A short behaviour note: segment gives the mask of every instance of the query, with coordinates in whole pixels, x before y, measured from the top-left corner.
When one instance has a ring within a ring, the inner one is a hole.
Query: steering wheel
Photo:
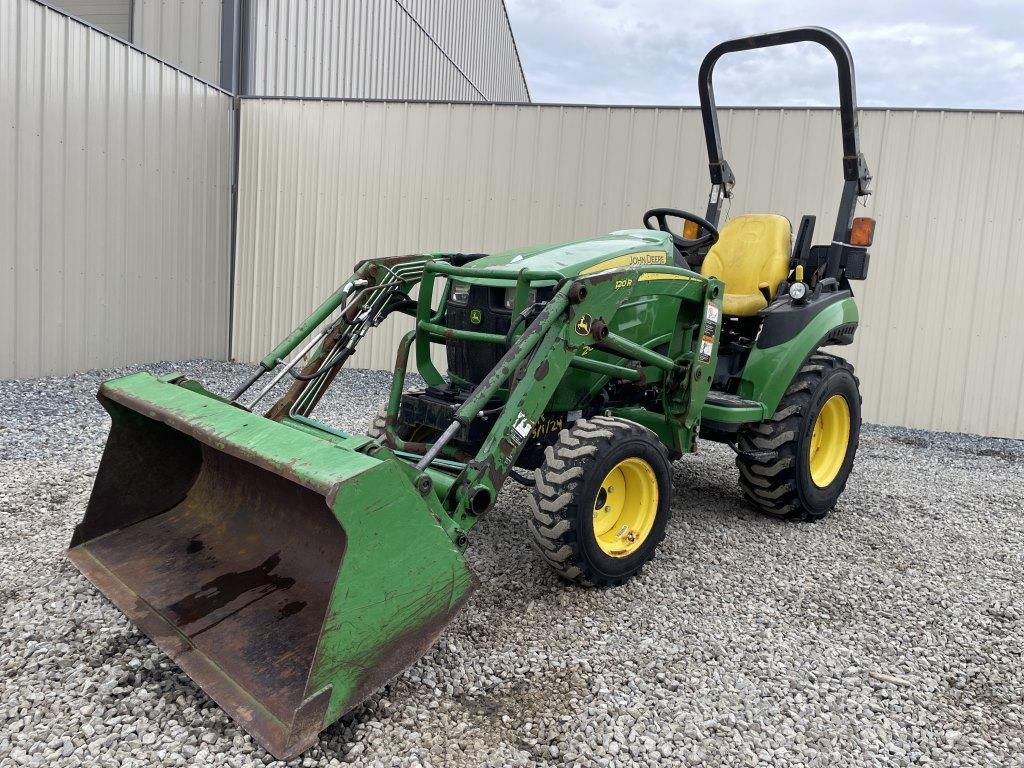
[[[667,208],[656,208],[648,210],[644,215],[643,222],[647,229],[663,231],[670,234],[675,246],[683,253],[692,252],[698,249],[714,245],[719,240],[719,232],[717,228],[705,219],[692,213],[677,209]],[[675,233],[669,227],[667,221],[669,217],[682,219],[697,224],[703,233],[694,239],[689,239]],[[657,221],[657,226],[652,225],[652,219]]]

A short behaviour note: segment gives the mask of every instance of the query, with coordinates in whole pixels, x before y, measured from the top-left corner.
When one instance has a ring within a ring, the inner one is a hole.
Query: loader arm
[[[409,255],[358,262],[350,278],[318,307],[291,333],[260,361],[258,371],[231,395],[231,402],[238,402],[267,372],[278,371],[245,408],[252,410],[289,374],[294,380],[288,390],[267,412],[267,417],[278,421],[290,414],[309,415],[349,357],[353,355],[360,341],[394,311],[409,311],[409,293],[420,281],[424,266],[432,257],[421,255]],[[338,315],[331,323],[325,323],[336,311]],[[291,361],[286,359],[297,350]]]
[[[447,429],[429,447],[403,443],[393,430],[397,415],[397,394],[402,390],[406,368],[404,355],[415,338],[421,370],[427,380],[437,373],[429,357],[429,341],[465,339],[500,344],[507,342],[506,337],[444,328],[435,323],[440,313],[429,306],[435,277],[494,277],[499,271],[452,266],[439,261],[425,267],[417,315],[417,332],[402,341],[387,416],[388,443],[406,450],[424,450],[415,467],[424,472],[444,453],[448,442],[477,415],[499,391],[507,392],[501,412],[476,455],[463,466],[444,497],[445,508],[457,524],[469,528],[493,503],[529,437],[570,368],[577,367],[600,373],[607,379],[663,381],[665,394],[662,414],[635,408],[624,414],[653,429],[666,443],[681,452],[691,450],[692,440],[716,364],[720,327],[719,318],[724,289],[721,283],[675,267],[611,269],[569,280],[545,272],[511,271],[505,276],[516,281],[515,292],[521,303],[532,283],[559,279],[558,290],[535,319],[524,329],[493,369],[464,401]],[[666,356],[609,331],[619,307],[639,296],[662,296],[679,301],[676,322]],[[628,364],[598,363],[584,357],[588,348],[601,348],[627,359]]]

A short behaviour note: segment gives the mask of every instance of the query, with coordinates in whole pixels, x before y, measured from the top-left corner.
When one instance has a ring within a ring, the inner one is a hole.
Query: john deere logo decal
[[[590,334],[592,319],[591,314],[586,313],[580,317],[575,327],[576,333],[582,336],[586,336]]]
[[[471,323],[478,325],[482,322],[482,311],[479,309],[472,309],[469,316]]]

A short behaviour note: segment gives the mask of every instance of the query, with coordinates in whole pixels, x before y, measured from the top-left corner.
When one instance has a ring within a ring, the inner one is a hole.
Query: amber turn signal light
[[[873,237],[875,226],[875,220],[867,217],[859,217],[853,219],[851,231],[850,243],[851,245],[867,247],[872,245]]]
[[[685,220],[683,227],[683,237],[688,240],[695,240],[698,238],[700,229],[699,225],[695,222]]]

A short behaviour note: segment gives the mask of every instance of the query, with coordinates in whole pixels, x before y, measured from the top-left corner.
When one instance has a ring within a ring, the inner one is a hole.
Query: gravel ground
[[[1019,587],[1024,569],[1024,442],[865,426],[854,475],[837,511],[818,524],[779,523],[743,506],[729,449],[710,444],[676,463],[673,518],[658,557],[637,579],[613,591],[567,587],[549,572],[528,544],[522,488],[510,482],[495,510],[473,530],[468,557],[483,586],[430,653],[384,690],[323,734],[320,744],[295,764],[428,765],[935,765],[1024,766],[1024,598]],[[109,423],[93,397],[100,381],[123,371],[0,383],[0,765],[271,765],[266,754],[61,557],[73,526],[84,510]],[[326,406],[335,425],[364,429],[388,382],[385,374],[352,370],[344,374]],[[156,371],[179,370],[223,391],[242,379],[246,366],[195,362],[148,367]]]

